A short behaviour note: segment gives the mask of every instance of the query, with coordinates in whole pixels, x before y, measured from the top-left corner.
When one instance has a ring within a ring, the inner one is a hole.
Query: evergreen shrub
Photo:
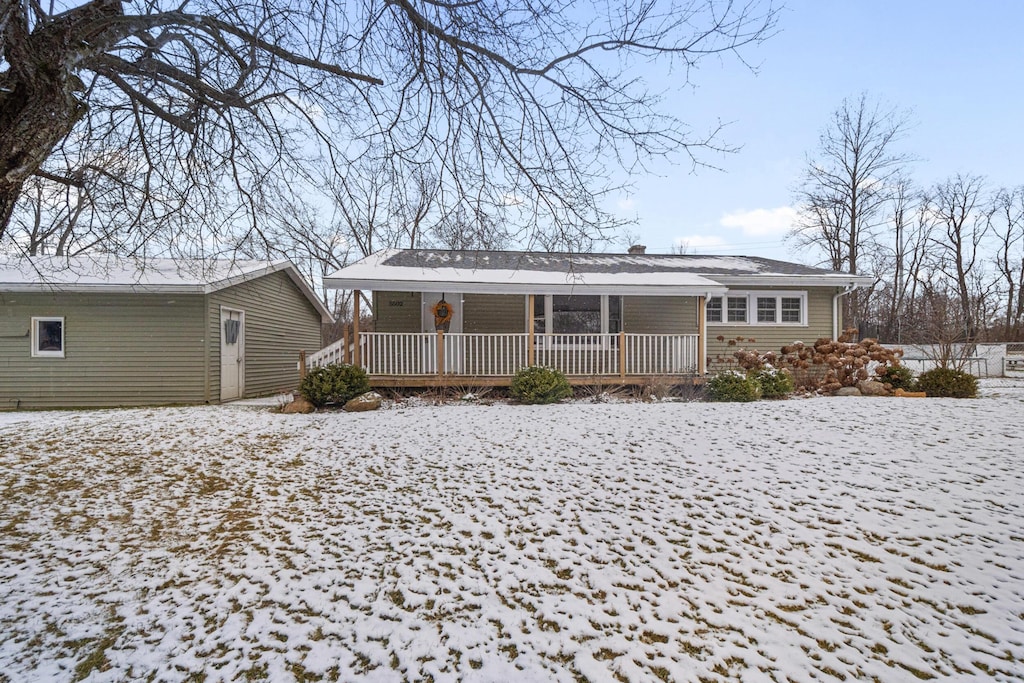
[[[912,372],[908,367],[900,365],[891,365],[881,368],[878,372],[878,381],[890,385],[893,390],[898,389],[902,389],[906,391],[917,391],[917,381]]]
[[[510,385],[510,394],[513,399],[525,404],[550,404],[573,395],[572,389],[564,374],[557,370],[552,368],[537,366],[520,368],[513,378]]]
[[[945,368],[936,368],[920,374],[918,378],[918,389],[925,392],[928,397],[974,398],[977,394],[978,386],[976,377],[964,371]]]
[[[335,403],[344,403],[357,396],[370,391],[371,387],[366,373],[361,367],[345,364],[331,364],[311,370],[301,382],[299,390],[302,396],[318,407]]]
[[[732,371],[728,371],[716,375],[708,380],[706,385],[708,400],[715,402],[748,402],[755,401],[761,396],[761,389],[756,380],[748,375]]]
[[[750,376],[759,386],[762,398],[769,399],[784,398],[792,394],[795,388],[792,375],[783,369],[766,368],[752,372]]]

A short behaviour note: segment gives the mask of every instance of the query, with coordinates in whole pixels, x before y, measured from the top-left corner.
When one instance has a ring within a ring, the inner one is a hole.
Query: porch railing
[[[406,376],[445,375],[464,375],[480,377],[512,376],[520,368],[533,364],[556,368],[568,376],[663,375],[698,374],[699,335],[614,334],[537,334],[531,339],[529,334],[401,333],[368,332],[359,335],[359,361],[369,375]],[[307,357],[307,368],[335,362],[352,362],[354,349],[347,348],[347,341],[335,344]]]

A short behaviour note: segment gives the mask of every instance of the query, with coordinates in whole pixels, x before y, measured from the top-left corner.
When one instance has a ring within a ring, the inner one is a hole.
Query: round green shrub
[[[761,397],[767,399],[784,398],[793,393],[795,387],[793,377],[788,371],[772,368],[767,368],[755,371],[750,375],[760,388]]]
[[[520,369],[513,378],[510,387],[510,395],[517,401],[527,404],[547,404],[555,402],[573,395],[572,389],[564,374],[555,369],[538,366],[533,366]]]
[[[974,398],[977,394],[978,386],[976,377],[964,371],[945,368],[936,368],[920,374],[917,382],[919,390],[925,392],[928,397]]]
[[[761,391],[760,386],[753,378],[741,373],[729,371],[714,376],[707,381],[706,385],[708,400],[716,402],[746,402],[755,401],[760,397]]]
[[[353,398],[369,391],[371,387],[365,371],[361,367],[344,364],[331,364],[311,370],[301,382],[299,389],[302,396],[318,407],[333,403],[344,403]]]
[[[902,389],[906,391],[917,391],[917,381],[912,372],[908,367],[900,365],[890,365],[880,369],[877,374],[880,382],[891,385],[893,389]]]

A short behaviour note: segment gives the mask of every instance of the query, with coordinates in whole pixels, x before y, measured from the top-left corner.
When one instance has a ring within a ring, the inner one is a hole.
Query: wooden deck
[[[369,381],[374,387],[391,388],[471,387],[507,387],[511,384],[512,376],[477,376],[447,374],[443,375],[369,375]],[[690,374],[672,375],[660,374],[656,375],[634,375],[566,376],[569,383],[574,386],[641,386],[658,384],[663,385],[699,385],[704,383],[706,378],[702,376]]]

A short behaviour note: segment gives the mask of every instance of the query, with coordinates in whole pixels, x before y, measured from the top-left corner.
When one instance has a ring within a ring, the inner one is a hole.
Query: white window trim
[[[66,327],[65,318],[60,316],[40,316],[31,318],[31,357],[54,358],[64,358],[66,346]],[[45,350],[39,350],[39,322],[59,322],[61,325],[61,347],[59,351]]]
[[[722,299],[722,315],[723,321],[706,321],[706,325],[720,327],[740,326],[783,327],[808,327],[808,298],[807,291],[753,290],[747,290],[737,291],[731,290],[720,297],[712,297],[708,299]],[[728,322],[727,298],[745,298],[747,302],[747,322]],[[801,307],[801,322],[781,322],[782,313],[781,298],[799,298]],[[757,322],[757,298],[774,298],[776,302],[776,322]]]

